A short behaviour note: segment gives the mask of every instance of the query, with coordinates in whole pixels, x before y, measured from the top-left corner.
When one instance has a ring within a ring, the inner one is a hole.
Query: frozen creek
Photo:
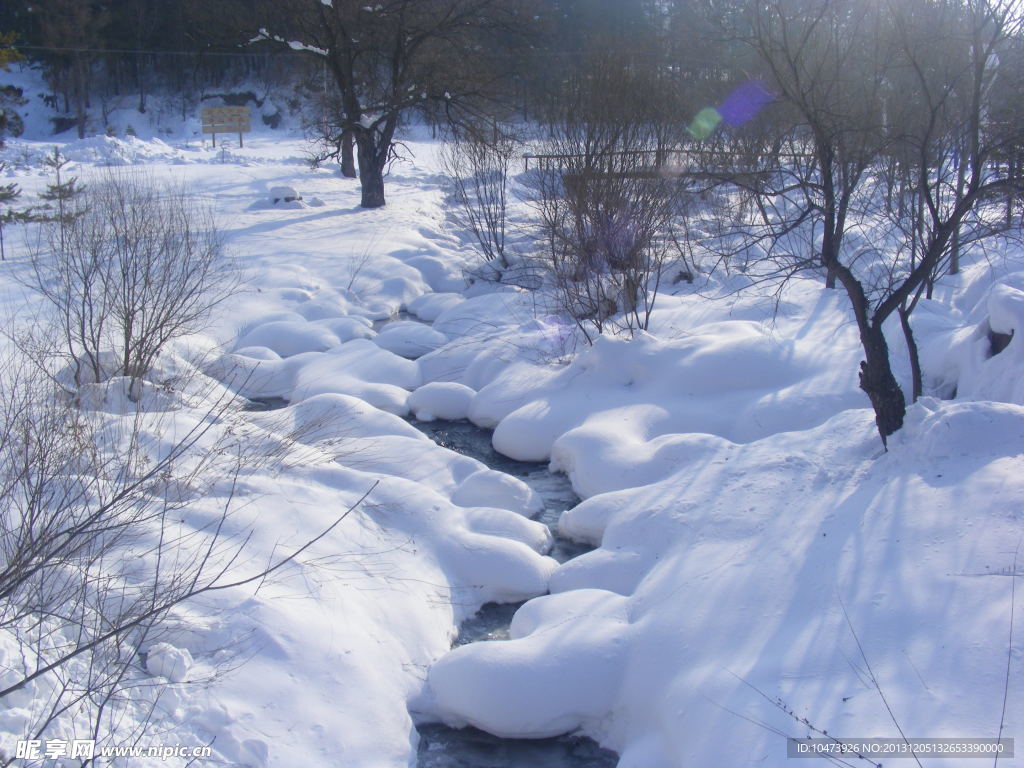
[[[589,739],[572,735],[538,740],[502,739],[472,728],[454,729],[441,725],[432,724],[419,726],[420,740],[417,768],[614,768],[619,757]],[[514,461],[494,451],[491,442],[491,433],[467,421],[453,422],[438,421],[422,422],[410,422],[440,445],[483,462],[489,467],[520,478],[540,494],[544,501],[544,509],[538,519],[550,528],[554,537],[554,545],[551,556],[562,563],[589,550],[587,546],[559,537],[557,523],[561,513],[579,503],[567,478],[549,472],[546,464]],[[489,604],[462,624],[456,644],[507,639],[510,622],[519,604]]]

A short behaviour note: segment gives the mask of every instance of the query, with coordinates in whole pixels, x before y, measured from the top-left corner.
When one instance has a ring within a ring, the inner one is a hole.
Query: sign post
[[[243,133],[251,131],[251,115],[249,107],[209,107],[201,109],[202,133],[212,135],[213,146],[216,147],[216,134],[221,133],[238,133],[240,147],[244,147],[243,138]]]

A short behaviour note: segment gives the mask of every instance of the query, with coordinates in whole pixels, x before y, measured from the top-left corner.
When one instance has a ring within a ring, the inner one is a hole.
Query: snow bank
[[[510,367],[477,393],[470,414],[477,423],[497,423],[493,445],[502,453],[519,460],[541,460],[551,457],[556,441],[577,427],[586,427],[591,440],[606,443],[599,453],[615,450],[611,443],[643,443],[668,434],[705,432],[743,443],[786,429],[800,429],[816,425],[840,410],[862,404],[863,397],[855,387],[854,372],[840,378],[812,343],[773,338],[757,324],[745,320],[710,324],[683,338],[666,343],[644,333],[629,341],[604,337],[539,386],[527,387],[525,382],[542,378],[535,373]],[[561,444],[554,467],[574,476],[581,472],[604,473],[593,452],[575,450],[589,441],[569,438]],[[586,495],[590,490],[580,486],[576,492]]]
[[[252,421],[270,432],[285,434],[304,444],[315,446],[346,466],[364,472],[403,478],[422,484],[462,508],[486,508],[493,518],[506,519],[505,509],[530,518],[544,508],[539,495],[520,479],[489,469],[480,462],[437,445],[405,420],[372,406],[361,398],[338,394],[320,394],[279,411],[252,414]],[[530,530],[528,539],[534,542],[537,532],[547,527],[534,522],[524,529],[513,521],[512,530]]]
[[[121,138],[108,136],[93,136],[75,140],[64,145],[60,151],[68,159],[75,162],[110,166],[129,165],[153,162],[158,160],[173,162],[183,159],[182,153],[158,138],[144,140],[131,136]]]
[[[487,601],[519,601],[545,592],[556,562],[543,555],[552,547],[548,527],[525,518],[527,488],[518,480],[493,473],[478,462],[438,446],[404,421],[353,396],[324,393],[278,411],[242,414],[212,431],[237,434],[249,457],[239,477],[218,482],[182,512],[186,524],[202,542],[230,493],[234,495],[234,511],[220,535],[233,542],[248,534],[251,561],[265,563],[324,529],[376,483],[373,493],[341,523],[335,533],[259,588],[239,588],[215,594],[201,604],[183,605],[147,651],[145,670],[172,683],[214,681],[205,688],[163,690],[154,718],[184,743],[214,741],[217,760],[254,766],[275,765],[282,754],[314,765],[324,753],[344,764],[406,766],[415,735],[405,703],[419,690],[421,671],[449,647],[456,623]],[[187,430],[202,413],[170,410],[154,434],[142,440],[144,450],[166,451],[172,435]],[[450,501],[464,482],[488,472],[488,507],[465,507]]]
[[[601,548],[562,565],[551,577],[553,595],[528,602],[516,615],[511,639],[459,647],[431,668],[432,715],[456,725],[471,723],[507,736],[540,736],[581,728],[618,753],[627,767],[787,765],[786,742],[769,728],[800,738],[809,734],[800,717],[833,734],[888,737],[899,735],[863,669],[869,663],[905,733],[931,737],[994,734],[999,725],[1010,611],[1008,574],[1024,518],[1024,472],[1019,472],[1024,438],[1024,408],[1013,405],[925,401],[911,408],[906,426],[882,455],[870,411],[848,411],[809,431],[781,434],[739,446],[723,440],[694,442],[678,471],[651,484],[593,496],[563,516],[563,528],[601,539]],[[1011,696],[1007,723],[1024,720],[1024,702]],[[796,718],[772,704],[777,698]],[[1010,679],[1021,674],[1015,658]]]
[[[974,320],[973,324],[965,326],[949,323],[945,332],[935,333],[922,350],[922,364],[939,392],[950,395],[954,392],[959,399],[987,400],[1024,404],[1024,344],[1021,340],[1021,333],[1024,328],[1024,273],[1014,273],[991,284],[977,302],[966,314],[966,320]]]
[[[566,733],[586,725],[594,726],[611,709],[622,678],[629,625],[625,598],[595,590],[583,590],[570,596],[556,595],[532,600],[517,612],[511,630],[512,642],[481,642],[458,647],[431,668],[430,683],[438,707],[453,714],[447,718],[450,725],[471,725],[503,737],[540,738]],[[557,633],[537,631],[553,626],[561,628]]]

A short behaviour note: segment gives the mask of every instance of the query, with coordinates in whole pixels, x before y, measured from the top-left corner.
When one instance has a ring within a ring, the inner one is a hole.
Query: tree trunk
[[[341,172],[344,177],[353,179],[358,177],[355,160],[354,147],[355,142],[351,131],[347,131],[342,134]]]
[[[836,281],[837,277],[836,273],[832,268],[827,269],[825,288],[829,290],[833,290],[838,286]]]
[[[948,274],[955,275],[959,273],[960,269],[960,228],[958,225],[953,233]],[[956,195],[957,200],[962,198],[966,181],[966,168],[969,161],[965,151],[958,156],[958,165]],[[929,286],[929,298],[931,298],[931,286]]]
[[[892,372],[887,345],[880,326],[871,325],[861,331],[861,341],[867,358],[861,362],[860,379],[860,387],[868,396],[875,412],[877,428],[884,446],[887,446],[887,438],[902,426],[906,410],[906,403],[904,395]]]
[[[361,208],[378,208],[385,206],[385,200],[383,174],[383,164],[378,161],[379,152],[371,132],[361,132],[356,138],[359,163],[359,175],[361,186]]]
[[[73,68],[74,90],[75,100],[77,131],[79,139],[84,139],[86,135],[87,118],[86,99],[86,88],[84,68],[80,55],[76,53]]]
[[[909,319],[911,309],[904,303],[899,306],[897,310],[906,345],[908,349],[908,354],[912,375],[912,402],[916,402],[923,394],[923,379],[919,357],[919,352]]]
[[[373,167],[367,172],[360,172],[361,188],[361,207],[366,208],[377,208],[385,206],[385,200],[383,176],[381,169]]]

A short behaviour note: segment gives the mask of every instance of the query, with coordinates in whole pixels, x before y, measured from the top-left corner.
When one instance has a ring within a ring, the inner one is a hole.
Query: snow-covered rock
[[[456,306],[466,300],[460,293],[428,293],[413,300],[408,307],[408,311],[425,322],[433,322],[443,312]]]
[[[932,366],[929,372],[950,395],[954,390],[959,399],[988,400],[1024,404],[1024,341],[1021,337],[1024,330],[1024,275],[1017,273],[993,284],[972,314],[983,315],[974,326],[957,328],[929,346],[922,355],[926,365],[931,359],[940,358],[940,366]]]
[[[478,642],[456,648],[431,668],[430,685],[438,709],[453,726],[471,725],[503,737],[542,738],[570,732],[587,725],[593,730],[613,706],[621,684],[630,634],[627,598],[596,590],[581,590],[575,593],[536,598],[518,611],[511,627],[512,642]]]

